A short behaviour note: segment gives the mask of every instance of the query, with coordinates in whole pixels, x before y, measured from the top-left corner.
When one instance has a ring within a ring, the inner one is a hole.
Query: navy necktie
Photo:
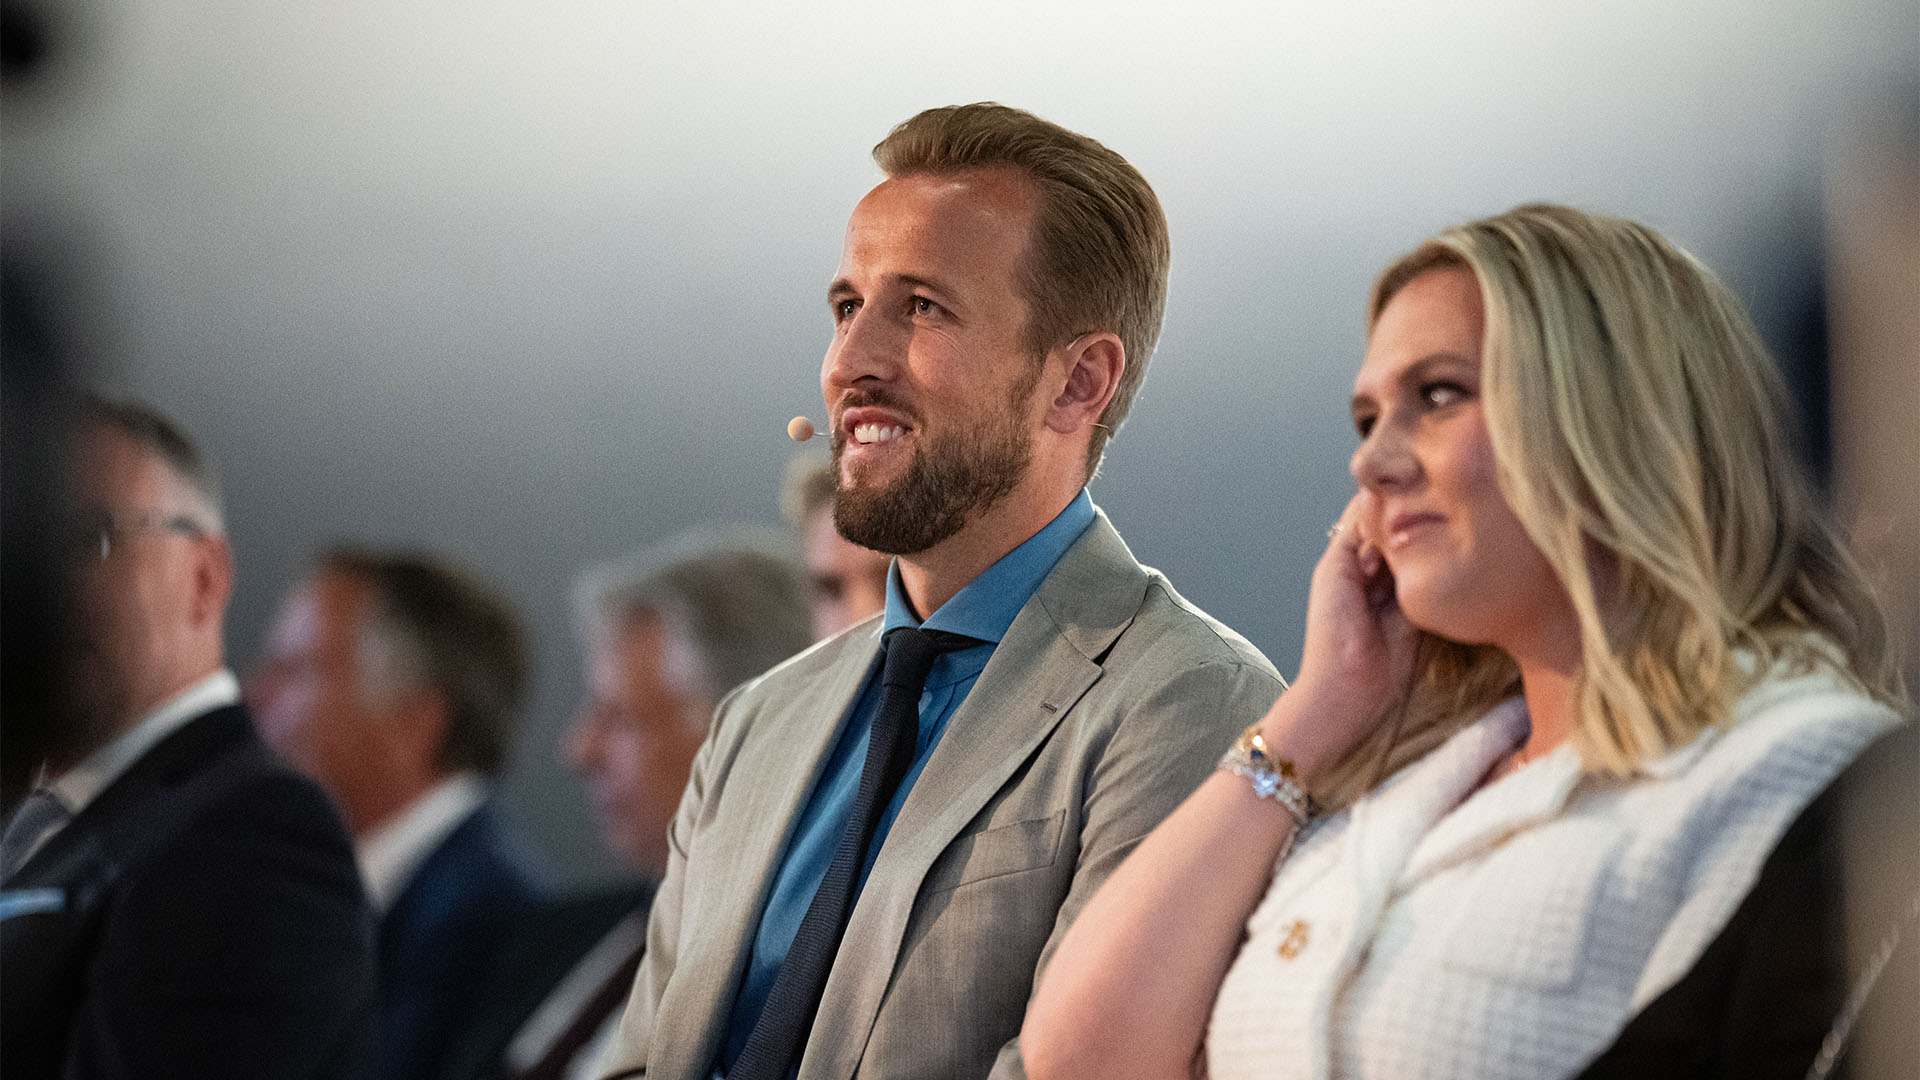
[[[901,626],[885,635],[881,701],[875,715],[860,783],[845,828],[828,869],[802,921],[758,1019],[737,1060],[727,1072],[728,1080],[785,1080],[800,1061],[830,969],[850,915],[875,827],[911,766],[917,752],[919,699],[933,662],[939,654],[981,644],[977,638]]]

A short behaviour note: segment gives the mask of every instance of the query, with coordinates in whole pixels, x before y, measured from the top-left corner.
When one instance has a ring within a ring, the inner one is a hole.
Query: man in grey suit
[[[896,555],[885,610],[736,689],[720,706],[669,831],[669,861],[621,1033],[601,1072],[664,1079],[1020,1076],[1016,1038],[1032,986],[1064,929],[1131,848],[1205,776],[1237,732],[1265,712],[1283,684],[1254,647],[1183,600],[1160,574],[1140,566],[1084,489],[1139,385],[1161,321],[1169,250],[1164,217],[1152,190],[1133,167],[1101,144],[1014,109],[983,104],[930,110],[900,125],[874,151],[887,178],[855,208],[829,299],[835,326],[822,371],[836,481],[835,524],[850,541]]]

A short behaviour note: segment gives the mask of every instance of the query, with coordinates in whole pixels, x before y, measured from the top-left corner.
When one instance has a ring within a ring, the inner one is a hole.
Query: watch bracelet
[[[1217,768],[1249,779],[1256,796],[1271,799],[1284,807],[1300,826],[1304,827],[1317,811],[1312,798],[1294,777],[1291,763],[1268,752],[1257,723],[1248,728],[1219,760]]]

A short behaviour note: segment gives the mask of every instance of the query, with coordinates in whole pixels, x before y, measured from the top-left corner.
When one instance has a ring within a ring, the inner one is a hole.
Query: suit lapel
[[[54,834],[5,883],[11,887],[55,881],[69,872],[66,867],[104,857],[119,858],[118,848],[130,846],[134,838],[150,830],[150,822],[131,822],[153,805],[168,805],[157,789],[178,787],[251,737],[251,723],[242,706],[226,706],[193,719],[148,749]]]
[[[894,970],[916,896],[932,864],[1052,733],[1060,721],[1101,675],[1100,659],[1138,612],[1148,579],[1102,511],[1043,581],[1013,623],[978,680],[954,715],[892,826],[854,910],[821,1003],[820,1016],[835,1018],[826,1045],[811,1042],[802,1079],[852,1076]]]
[[[747,733],[737,738],[738,754],[732,762],[713,762],[713,784],[737,776],[746,782],[726,787],[723,812],[699,841],[704,860],[699,901],[727,905],[706,915],[692,912],[693,937],[682,945],[680,960],[654,1022],[653,1044],[669,1054],[673,1048],[687,1048],[687,1058],[658,1062],[660,1076],[704,1075],[719,1051],[742,974],[750,955],[771,882],[845,719],[878,654],[880,619],[876,618],[825,648],[816,674],[791,701],[768,701],[746,723],[770,728],[773,734]]]
[[[18,1032],[9,1027],[8,1038],[26,1046],[57,1035],[83,993],[80,961],[96,943],[99,914],[121,876],[141,863],[211,796],[219,792],[221,777],[206,777],[216,770],[231,778],[247,767],[249,745],[257,745],[244,710],[234,706],[197,717],[150,748],[36,851],[0,891],[0,954],[5,1016],[23,1021]]]
[[[1102,512],[1083,536],[1063,557],[1016,618],[975,686],[955,713],[895,823],[880,858],[901,860],[889,869],[912,873],[914,888],[932,862],[986,804],[1100,676],[1105,652],[1135,616],[1144,593],[1146,577]]]

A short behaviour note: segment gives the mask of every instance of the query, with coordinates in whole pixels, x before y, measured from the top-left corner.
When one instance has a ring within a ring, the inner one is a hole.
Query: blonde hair
[[[1111,434],[1119,429],[1142,382],[1161,327],[1171,254],[1168,226],[1156,194],[1136,168],[1105,145],[1024,111],[991,102],[927,109],[895,127],[873,150],[873,157],[890,178],[1005,167],[1032,182],[1037,197],[1029,254],[1017,275],[1031,309],[1026,342],[1039,355],[1091,331],[1112,331],[1120,338],[1126,359],[1121,379],[1091,436],[1086,467],[1088,479],[1096,472]]]
[[[1831,668],[1864,693],[1891,701],[1901,696],[1883,617],[1860,571],[1820,509],[1793,446],[1790,404],[1782,378],[1739,301],[1703,264],[1644,225],[1539,203],[1441,232],[1386,269],[1373,287],[1369,326],[1405,284],[1435,267],[1464,267],[1477,279],[1486,314],[1481,396],[1503,496],[1572,599],[1583,649],[1571,738],[1587,769],[1620,774],[1730,718],[1733,699],[1770,671]],[[1384,769],[1418,755],[1518,686],[1517,669],[1503,653],[1433,640],[1424,643],[1413,690],[1371,756]]]

